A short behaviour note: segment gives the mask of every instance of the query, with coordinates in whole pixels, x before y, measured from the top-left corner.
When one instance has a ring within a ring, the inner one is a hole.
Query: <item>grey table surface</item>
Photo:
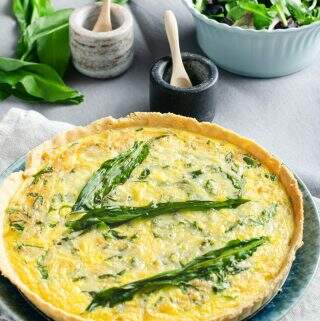
[[[320,197],[320,92],[319,88],[320,72],[320,61],[306,69],[291,76],[275,79],[253,79],[236,76],[220,70],[220,78],[217,85],[215,98],[212,102],[216,109],[215,122],[236,131],[257,141],[278,156],[304,180],[314,196]],[[66,79],[67,83],[85,93],[85,102],[78,106],[27,104],[11,97],[0,104],[0,120],[10,108],[34,109],[50,119],[83,125],[102,117],[110,115],[116,117],[124,116],[135,111],[148,111],[149,68],[154,60],[170,52],[166,42],[162,20],[163,10],[170,8],[176,13],[180,25],[181,46],[184,51],[201,52],[197,44],[194,24],[191,16],[179,0],[131,0],[130,7],[135,17],[135,43],[136,51],[134,63],[130,70],[120,77],[110,80],[97,80],[82,76],[71,67]],[[18,30],[15,21],[11,15],[11,0],[0,0],[0,56],[14,56]],[[319,284],[319,271],[303,301],[283,320],[310,321],[318,320],[319,308],[315,299],[320,293]],[[94,0],[79,0],[75,1],[61,0],[53,0],[55,6],[59,8],[84,5]]]
[[[294,75],[276,79],[253,79],[236,76],[220,70],[220,77],[216,90],[216,95],[212,103],[216,108],[215,122],[252,138],[278,156],[304,180],[314,196],[320,196],[320,94],[319,86],[320,74],[320,60],[310,67]],[[196,39],[194,24],[191,16],[180,0],[131,0],[130,5],[136,21],[135,31],[136,51],[134,63],[131,69],[123,76],[110,80],[95,80],[81,75],[70,67],[66,82],[85,93],[85,101],[79,106],[61,106],[34,104],[27,104],[11,97],[0,104],[0,119],[12,107],[37,110],[48,118],[78,124],[85,124],[102,117],[109,115],[116,117],[124,116],[133,111],[148,111],[149,68],[155,59],[169,53],[162,21],[162,14],[165,9],[170,8],[176,13],[179,22],[181,37],[181,46],[184,51],[200,52]],[[15,21],[11,16],[11,0],[2,0],[0,4],[0,56],[14,56],[18,30]],[[66,0],[54,0],[55,7],[79,6],[94,0],[80,0],[73,2]]]

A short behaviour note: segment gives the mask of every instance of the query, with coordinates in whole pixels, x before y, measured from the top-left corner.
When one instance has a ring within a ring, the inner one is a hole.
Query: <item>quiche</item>
[[[242,320],[257,310],[279,290],[292,264],[296,251],[302,244],[303,222],[303,207],[301,194],[293,174],[280,161],[254,142],[215,124],[200,123],[193,119],[170,114],[150,113],[135,113],[123,119],[104,118],[84,127],[78,127],[59,135],[30,151],[25,170],[10,175],[0,188],[0,271],[36,306],[53,320],[62,321],[148,321]]]

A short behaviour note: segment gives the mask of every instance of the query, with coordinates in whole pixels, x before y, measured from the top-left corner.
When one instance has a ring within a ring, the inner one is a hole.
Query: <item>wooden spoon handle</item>
[[[164,16],[165,28],[171,52],[173,63],[173,68],[175,68],[183,64],[180,51],[179,38],[178,27],[176,18],[174,14],[171,10],[166,10]]]
[[[100,14],[96,23],[93,29],[93,31],[98,32],[107,32],[112,30],[111,15],[111,0],[105,0],[102,5]]]

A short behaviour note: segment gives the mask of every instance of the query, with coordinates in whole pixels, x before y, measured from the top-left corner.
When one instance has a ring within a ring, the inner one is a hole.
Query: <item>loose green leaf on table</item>
[[[50,35],[55,32],[59,32],[69,26],[69,17],[73,9],[63,9],[55,12],[47,16],[40,17],[34,21],[26,28],[21,37],[19,41],[17,50],[18,58],[24,60],[28,60],[28,57],[35,45],[37,40],[43,37]]]
[[[150,218],[165,214],[170,214],[182,211],[206,211],[212,209],[218,210],[225,209],[233,209],[249,201],[248,200],[239,198],[235,199],[229,199],[225,201],[207,201],[193,200],[182,202],[176,202],[154,203],[150,205],[141,207],[111,206],[95,209],[85,211],[83,216],[79,219],[67,222],[66,225],[74,231],[86,230],[91,228],[94,226],[98,226],[103,223],[110,227],[118,226],[138,218]]]
[[[12,0],[12,10],[19,24],[20,30],[23,33],[29,24],[30,24],[38,18],[42,16],[50,14],[54,12],[52,5],[50,0]]]
[[[140,141],[134,143],[133,147],[115,157],[104,162],[96,172],[92,176],[81,191],[75,204],[73,207],[73,211],[77,211],[83,209],[92,209],[101,207],[104,197],[109,193],[117,186],[123,184],[128,179],[135,168],[142,163],[149,153],[149,143]]]
[[[48,64],[58,72],[60,76],[63,76],[68,66],[70,58],[69,37],[68,17],[69,17],[71,10],[69,9],[60,10],[55,13],[50,0],[14,0],[13,5],[13,11],[20,26],[21,35],[18,42],[17,53],[18,57],[24,60]]]
[[[69,64],[70,57],[69,38],[69,28],[67,24],[61,30],[48,34],[48,35],[37,40],[37,54],[40,62],[47,64],[54,68],[59,74],[59,75],[63,76]]]
[[[199,256],[180,268],[174,270],[161,273],[151,277],[140,280],[118,287],[114,287],[100,291],[94,295],[92,300],[86,310],[91,312],[98,307],[102,307],[107,306],[112,307],[116,305],[133,299],[136,294],[148,293],[156,291],[166,287],[186,287],[190,286],[189,282],[195,279],[211,280],[213,283],[213,291],[215,292],[226,288],[230,285],[226,276],[239,273],[244,270],[239,265],[240,262],[251,257],[256,250],[267,241],[267,237],[260,237],[242,241],[238,240],[234,240],[227,243],[225,247],[215,250],[210,251],[203,255]]]
[[[56,103],[78,104],[83,101],[83,95],[77,91],[65,85],[58,73],[48,65],[28,62],[10,58],[0,57],[0,97],[5,98],[9,94],[28,101],[34,101]]]

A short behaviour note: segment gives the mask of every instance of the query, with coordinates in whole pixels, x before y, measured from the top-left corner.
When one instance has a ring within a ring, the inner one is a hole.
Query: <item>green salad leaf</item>
[[[102,307],[106,306],[113,307],[121,303],[132,300],[135,295],[157,291],[166,287],[184,287],[192,286],[189,282],[196,279],[210,280],[213,284],[212,288],[214,292],[222,290],[230,286],[226,276],[239,273],[245,269],[240,267],[239,263],[251,257],[256,250],[267,241],[267,237],[260,237],[242,241],[238,240],[234,240],[227,243],[225,247],[215,250],[210,251],[203,255],[199,256],[180,268],[170,271],[160,273],[151,277],[126,284],[119,287],[114,287],[106,289],[94,294],[91,302],[86,310],[91,312],[98,307]]]
[[[317,1],[299,0],[193,0],[194,5],[196,10],[210,18],[231,25],[240,26],[244,28],[265,29],[291,28],[309,24],[320,20],[319,7]]]
[[[251,13],[253,18],[253,22],[256,29],[260,29],[268,27],[271,22],[272,22],[272,18],[269,13],[269,11],[264,4],[255,3],[254,1],[250,0],[239,0],[238,3],[239,7],[248,13]]]

